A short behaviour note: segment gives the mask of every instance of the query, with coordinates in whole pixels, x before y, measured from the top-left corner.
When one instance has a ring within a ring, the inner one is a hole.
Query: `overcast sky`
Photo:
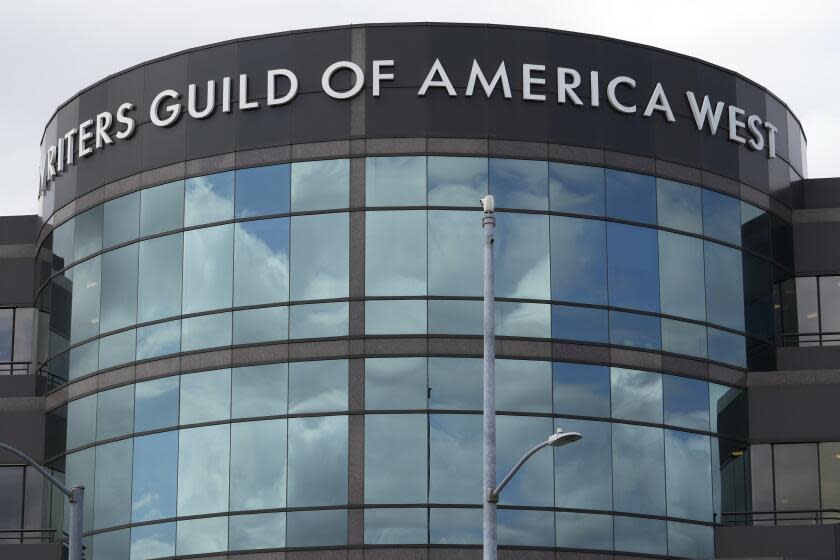
[[[44,125],[56,107],[81,89],[110,74],[155,57],[212,42],[291,29],[357,23],[400,21],[446,21],[514,24],[557,28],[620,38],[688,54],[737,71],[769,88],[789,105],[802,121],[809,143],[809,176],[840,176],[840,158],[836,157],[835,137],[840,127],[840,71],[840,0],[724,0],[616,0],[423,0],[416,2],[393,0],[75,0],[7,0],[0,2],[0,66],[3,78],[0,88],[0,215],[36,213],[39,142]]]

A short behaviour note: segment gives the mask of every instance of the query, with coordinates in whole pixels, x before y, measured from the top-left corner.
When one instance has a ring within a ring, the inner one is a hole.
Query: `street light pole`
[[[68,489],[45,469],[22,451],[5,443],[0,442],[0,450],[5,450],[21,458],[31,466],[68,497],[70,504],[70,522],[68,547],[69,551],[68,560],[82,560],[82,542],[84,499],[84,485],[78,485]]]
[[[496,560],[497,553],[496,504],[492,497],[492,492],[495,486],[496,470],[496,430],[495,407],[495,334],[494,253],[495,217],[494,198],[491,194],[481,200],[483,211],[484,249],[483,336],[484,340],[483,355],[483,528],[483,560]]]

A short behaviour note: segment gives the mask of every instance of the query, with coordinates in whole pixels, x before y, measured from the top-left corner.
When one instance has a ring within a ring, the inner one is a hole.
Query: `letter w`
[[[708,122],[709,128],[713,136],[716,132],[722,115],[725,103],[718,101],[713,112],[708,95],[703,98],[702,106],[698,108],[697,102],[693,92],[687,91],[686,94],[698,131],[702,131],[704,123]]]

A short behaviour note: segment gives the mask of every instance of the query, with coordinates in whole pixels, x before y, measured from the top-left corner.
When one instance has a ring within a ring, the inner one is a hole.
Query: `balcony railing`
[[[36,371],[31,362],[25,361],[17,361],[13,362],[0,362],[0,376],[9,375],[25,375],[36,374],[45,377],[51,386],[61,385],[66,382],[64,379],[51,373],[43,368]]]
[[[797,332],[791,333],[782,333],[779,335],[782,346],[791,347],[808,347],[831,346],[840,346],[840,332],[809,332],[805,333]]]
[[[40,544],[57,542],[55,529],[14,529],[10,530],[0,530],[0,544]]]
[[[810,510],[779,510],[735,512],[723,512],[715,515],[715,522],[727,526],[763,526],[831,524],[840,523],[840,509],[812,509]]]

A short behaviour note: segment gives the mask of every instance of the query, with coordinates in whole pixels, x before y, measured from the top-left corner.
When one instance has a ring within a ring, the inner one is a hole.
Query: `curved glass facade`
[[[100,371],[181,353],[267,343],[351,337],[351,305],[360,302],[364,337],[481,336],[481,196],[492,192],[497,203],[497,328],[499,336],[641,349],[742,368],[760,366],[774,332],[773,285],[791,264],[773,241],[785,233],[774,216],[735,198],[695,186],[612,169],[543,161],[466,157],[408,156],[366,158],[363,205],[350,203],[350,160],[323,160],[241,169],[149,187],[87,210],[55,229],[40,251],[42,339],[41,367],[73,384]],[[53,467],[88,488],[86,523],[93,559],[139,558],[234,551],[346,545],[359,518],[366,546],[481,543],[481,362],[478,358],[410,355],[273,363],[186,373],[136,382],[72,400],[52,415],[66,421],[66,442],[52,451]],[[498,471],[502,476],[524,451],[558,427],[585,433],[582,443],[538,455],[526,466],[501,498],[499,539],[502,545],[614,551],[699,558],[713,555],[713,522],[720,511],[747,510],[746,397],[740,389],[664,372],[555,361],[498,360]],[[353,495],[350,478],[363,476],[363,496]]]

